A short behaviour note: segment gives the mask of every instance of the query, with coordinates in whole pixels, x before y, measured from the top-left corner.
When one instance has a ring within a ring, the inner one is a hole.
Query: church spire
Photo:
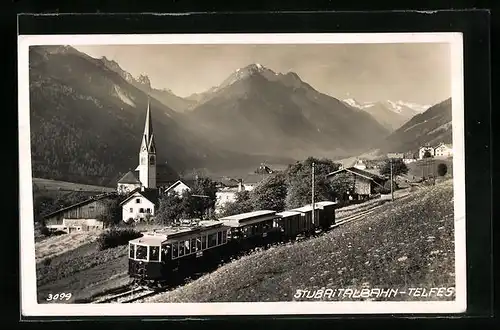
[[[153,133],[153,129],[152,124],[150,110],[150,100],[148,96],[148,101],[147,108],[145,124],[144,133],[145,136],[148,143]]]
[[[150,100],[148,96],[147,112],[146,113],[145,125],[142,142],[141,150],[146,150],[150,152],[155,153],[155,145],[153,135],[153,128],[151,115],[150,106]]]

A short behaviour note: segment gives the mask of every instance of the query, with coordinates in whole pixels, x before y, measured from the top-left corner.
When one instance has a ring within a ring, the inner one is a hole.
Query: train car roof
[[[289,211],[294,211],[302,213],[308,212],[312,211],[312,205],[307,205],[299,208],[296,208]],[[316,206],[315,209],[318,209]]]
[[[145,235],[145,236],[131,240],[129,243],[143,245],[154,246],[158,246],[160,245],[167,240],[167,236],[157,236]]]
[[[300,215],[303,213],[296,211],[282,211],[284,212],[280,212],[276,214],[276,215],[284,217],[287,217],[296,215]]]
[[[218,219],[225,224],[232,227],[238,227],[251,224],[260,222],[272,219],[276,216],[276,211],[268,210],[260,210],[258,211],[254,211],[225,217]]]
[[[315,203],[315,205],[320,206],[329,206],[338,204],[337,202],[329,201],[321,201],[323,202],[319,202]]]
[[[223,223],[219,221],[206,220],[204,221],[199,221],[197,224],[189,226],[170,227],[166,227],[159,230],[144,233],[144,236],[130,241],[130,243],[139,244],[144,244],[159,245],[165,242],[170,239],[176,239],[181,237],[219,228],[221,229],[225,227]]]

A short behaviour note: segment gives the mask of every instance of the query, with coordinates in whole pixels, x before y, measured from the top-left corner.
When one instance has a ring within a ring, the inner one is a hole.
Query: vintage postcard
[[[369,33],[365,34],[19,35],[19,108],[21,275],[22,314],[26,316],[145,316],[302,314],[457,313],[466,311],[464,126],[462,37],[460,33]]]

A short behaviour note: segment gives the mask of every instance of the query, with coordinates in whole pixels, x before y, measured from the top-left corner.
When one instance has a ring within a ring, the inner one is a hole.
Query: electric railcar
[[[242,252],[258,246],[296,238],[302,235],[309,236],[320,230],[327,231],[335,222],[335,203],[327,201],[315,203],[314,208],[310,205],[278,213],[270,210],[263,210],[245,213],[222,218],[218,220],[200,221],[195,226],[181,227],[170,227],[157,231],[148,233],[129,242],[129,276],[141,284],[159,286],[181,276],[187,276],[223,261]],[[315,213],[312,217],[313,208]]]

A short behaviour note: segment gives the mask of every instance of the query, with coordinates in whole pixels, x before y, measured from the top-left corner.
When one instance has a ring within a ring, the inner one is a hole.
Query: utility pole
[[[391,188],[391,198],[392,202],[394,200],[394,196],[393,181],[393,160],[391,157],[390,162],[390,172]]]
[[[315,220],[315,164],[313,161],[312,166],[312,221],[314,224]]]

